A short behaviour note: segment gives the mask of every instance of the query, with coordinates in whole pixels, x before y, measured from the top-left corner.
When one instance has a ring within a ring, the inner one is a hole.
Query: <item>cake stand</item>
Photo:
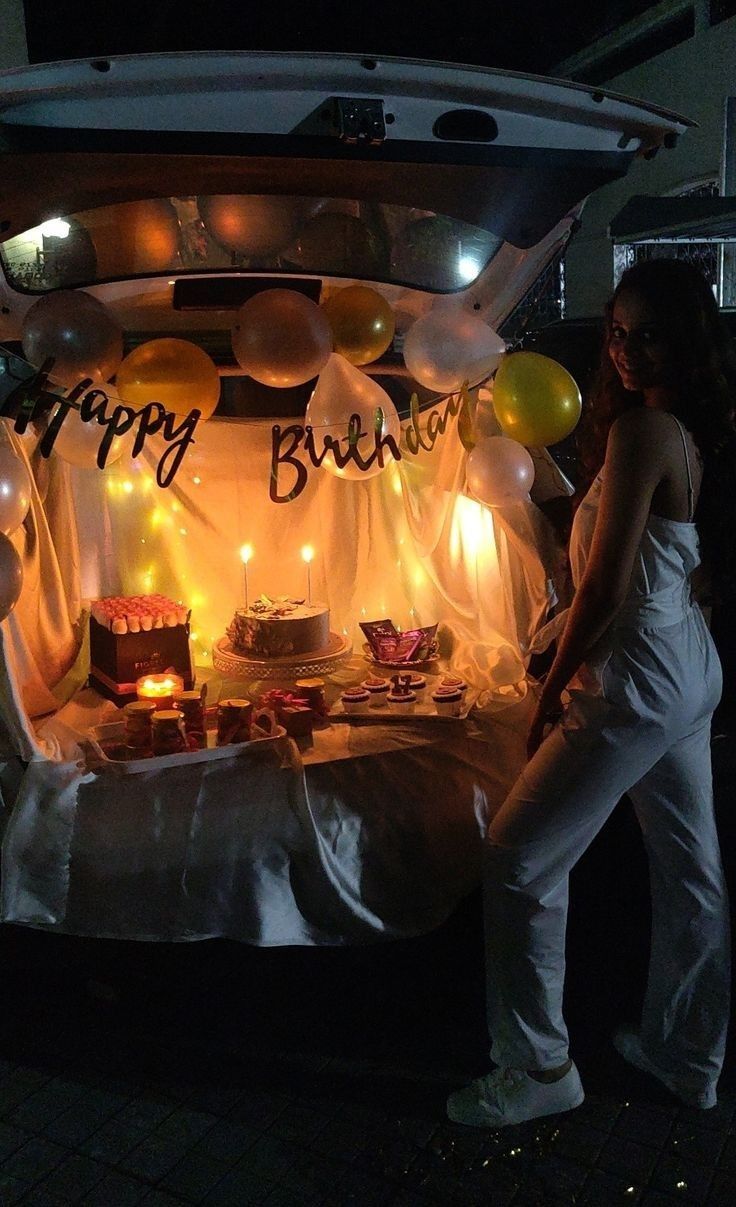
[[[350,660],[352,653],[352,642],[337,634],[331,633],[329,643],[317,651],[266,659],[247,657],[235,653],[227,637],[220,638],[213,646],[213,667],[233,677],[259,680],[282,679],[286,677],[299,678],[328,675]]]

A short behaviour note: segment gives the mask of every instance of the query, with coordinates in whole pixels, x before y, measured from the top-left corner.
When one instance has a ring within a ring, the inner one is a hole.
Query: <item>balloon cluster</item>
[[[581,396],[576,382],[563,366],[548,357],[532,352],[518,352],[505,355],[495,376],[493,392],[493,410],[502,435],[485,435],[478,441],[468,457],[467,482],[470,492],[480,501],[490,506],[502,506],[527,498],[534,479],[534,464],[525,446],[546,446],[558,443],[573,431],[581,415]]]
[[[98,299],[83,290],[58,290],[43,296],[30,307],[23,320],[22,344],[25,357],[36,366],[53,357],[51,379],[70,389],[86,378],[96,385],[103,386],[114,377],[116,392],[122,401],[138,409],[154,401],[176,415],[186,415],[195,407],[200,410],[202,419],[209,419],[218,404],[220,391],[218,370],[211,358],[196,345],[186,340],[168,338],[146,341],[123,358],[123,332],[116,319]],[[82,422],[77,411],[69,411],[54,441],[54,452],[73,465],[83,468],[96,468],[100,436],[96,425]],[[123,454],[124,441],[115,439],[106,462],[110,465]]]
[[[350,441],[349,426],[353,416],[358,416],[362,436],[391,435],[398,442],[400,431],[398,412],[385,390],[358,368],[379,358],[389,347],[394,337],[395,321],[391,306],[377,291],[365,286],[348,286],[333,294],[322,306],[294,290],[282,288],[267,289],[251,297],[239,308],[232,331],[233,352],[240,366],[254,379],[271,387],[286,388],[318,379],[307,407],[305,422],[322,442],[317,453],[326,452],[321,464],[336,476],[345,479],[361,479],[379,473],[383,467],[378,461],[367,470],[350,461],[339,466],[328,443]]]
[[[239,307],[232,330],[232,347],[237,362],[248,375],[269,387],[288,388],[318,379],[306,412],[306,422],[328,450],[320,464],[342,478],[371,476],[384,466],[376,459],[368,470],[352,462],[340,466],[330,450],[336,441],[400,435],[399,417],[388,393],[360,369],[381,357],[391,345],[396,330],[393,309],[380,292],[367,286],[353,285],[334,291],[321,306],[296,290],[272,287],[256,294]],[[456,300],[444,300],[412,324],[404,339],[403,354],[407,369],[417,383],[440,396],[479,384],[495,374],[493,406],[501,436],[484,436],[469,444],[468,487],[478,500],[495,506],[526,497],[533,480],[533,465],[525,446],[545,446],[562,440],[573,430],[581,414],[580,391],[563,366],[534,352],[506,353],[505,342],[491,327]],[[22,334],[24,354],[36,365],[53,356],[52,377],[69,388],[85,378],[102,385],[114,377],[120,399],[138,409],[156,401],[173,414],[186,415],[195,406],[206,420],[216,410],[220,393],[218,368],[202,349],[187,340],[163,338],[146,341],[123,358],[123,334],[115,318],[95,297],[81,290],[59,290],[43,296],[26,313]],[[202,216],[225,248],[269,252],[292,239],[309,210],[286,202],[276,213],[272,198],[221,197],[201,200]],[[82,423],[75,412],[59,431],[54,447],[58,454],[77,466],[95,466],[98,442],[94,426]],[[107,463],[123,452],[122,441],[116,442]]]

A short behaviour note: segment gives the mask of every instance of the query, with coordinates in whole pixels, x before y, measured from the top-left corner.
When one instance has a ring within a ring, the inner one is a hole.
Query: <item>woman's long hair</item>
[[[615,418],[629,408],[643,405],[643,396],[638,392],[625,390],[609,355],[613,309],[618,296],[624,291],[638,294],[650,307],[666,330],[674,358],[675,396],[671,411],[692,434],[703,460],[704,472],[695,518],[704,561],[710,574],[714,593],[723,601],[736,598],[736,429],[733,421],[736,398],[736,354],[708,282],[695,266],[676,259],[657,259],[638,262],[624,273],[605,311],[605,332],[598,372],[586,405],[578,442],[581,470],[579,489],[585,490],[603,464],[608,433]]]

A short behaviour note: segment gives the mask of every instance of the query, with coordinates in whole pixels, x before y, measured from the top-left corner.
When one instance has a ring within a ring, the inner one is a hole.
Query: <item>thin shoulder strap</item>
[[[692,522],[694,507],[694,494],[689,455],[684,426],[678,418],[670,412],[678,427],[682,442],[684,454],[688,485],[688,522]]]

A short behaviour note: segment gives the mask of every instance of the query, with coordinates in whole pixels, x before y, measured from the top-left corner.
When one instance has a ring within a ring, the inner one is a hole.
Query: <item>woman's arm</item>
[[[608,440],[600,505],[586,569],[575,595],[556,655],[544,684],[539,706],[530,731],[530,746],[539,744],[543,727],[550,715],[560,710],[560,696],[588,653],[608,628],[626,598],[635,559],[650,509],[652,497],[667,468],[666,450],[669,442],[669,427],[663,421],[663,413],[645,408],[636,408],[619,417],[612,426]]]

